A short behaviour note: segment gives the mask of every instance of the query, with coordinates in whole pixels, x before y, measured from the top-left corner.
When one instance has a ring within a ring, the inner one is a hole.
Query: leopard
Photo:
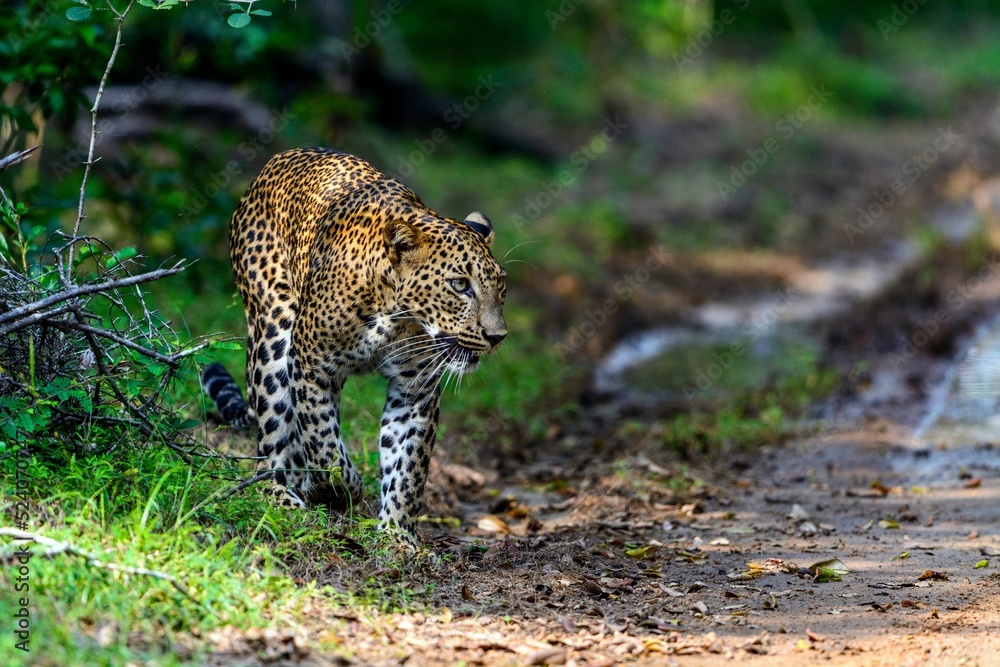
[[[323,505],[341,513],[358,504],[363,495],[363,481],[349,456],[341,423],[341,394],[348,377],[376,373],[386,378],[386,395],[379,430],[380,507],[377,526],[392,529],[408,544],[417,544],[415,525],[420,514],[431,455],[439,427],[442,377],[474,372],[483,356],[496,351],[508,333],[503,311],[506,293],[506,272],[490,251],[496,233],[487,215],[475,210],[462,220],[443,217],[424,205],[412,190],[355,155],[326,148],[298,148],[274,155],[255,177],[237,204],[230,226],[230,257],[247,324],[245,401],[233,376],[218,361],[204,367],[201,377],[203,388],[229,426],[250,431],[256,424],[258,470],[282,505],[304,508]]]

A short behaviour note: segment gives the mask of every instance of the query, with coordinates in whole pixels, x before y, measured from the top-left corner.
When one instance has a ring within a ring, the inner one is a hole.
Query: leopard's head
[[[386,252],[395,272],[396,310],[415,320],[431,340],[423,349],[451,371],[461,373],[474,370],[481,355],[495,350],[508,333],[502,310],[505,297],[505,272],[489,251],[495,234],[491,224],[483,213],[473,212],[462,221],[422,215],[412,220],[389,220],[383,231]]]

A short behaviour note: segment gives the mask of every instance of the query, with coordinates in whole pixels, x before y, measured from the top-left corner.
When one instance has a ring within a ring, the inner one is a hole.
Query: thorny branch
[[[130,0],[124,11],[118,12],[109,2],[108,6],[116,14],[117,28],[115,42],[105,70],[100,82],[91,111],[91,132],[87,158],[84,162],[84,173],[82,179],[78,204],[77,218],[75,222],[71,240],[78,238],[80,226],[85,216],[85,210],[86,188],[94,161],[97,132],[97,116],[102,97],[122,43],[125,18],[133,7],[135,0]],[[70,245],[66,262],[62,270],[64,283],[69,284],[69,279],[73,269],[74,254],[72,245]]]
[[[65,289],[48,297],[21,306],[0,314],[0,324],[13,321],[16,325],[18,319],[38,312],[54,304],[79,297],[101,292],[105,292],[145,282],[157,280],[181,272],[186,267],[182,261],[172,267],[165,269],[161,269],[104,282],[88,283]],[[0,335],[8,334],[17,328],[12,327],[0,327]]]

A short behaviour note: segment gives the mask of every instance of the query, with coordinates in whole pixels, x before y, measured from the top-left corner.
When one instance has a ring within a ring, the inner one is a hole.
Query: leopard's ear
[[[481,235],[488,246],[492,243],[494,236],[494,231],[490,221],[482,212],[474,211],[467,216],[463,222],[474,231]]]
[[[388,258],[393,266],[398,266],[400,262],[406,260],[419,261],[419,256],[426,246],[426,239],[424,233],[411,223],[401,220],[388,220],[383,230],[383,237]]]

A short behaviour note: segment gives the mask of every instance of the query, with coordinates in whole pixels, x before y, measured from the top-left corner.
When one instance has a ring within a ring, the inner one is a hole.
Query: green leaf
[[[72,21],[83,21],[89,18],[93,10],[89,7],[72,7],[66,10],[66,17]]]
[[[642,559],[646,558],[656,553],[658,547],[654,545],[648,545],[644,546],[631,548],[626,550],[626,555],[631,558]]]
[[[989,560],[985,559],[981,559],[983,560],[980,560],[975,564],[974,569],[978,569],[987,568],[989,565]]]
[[[136,249],[132,247],[127,247],[112,253],[112,257],[105,260],[104,264],[107,269],[111,269],[116,265],[122,263],[138,254]]]
[[[850,571],[843,562],[835,558],[810,565],[808,569],[814,574],[814,583],[824,583],[832,581],[838,582],[842,580],[842,575],[846,574]]]
[[[243,350],[243,343],[236,341],[211,341],[208,348],[223,350]]]
[[[270,10],[257,9],[251,11],[250,14],[257,16],[261,16],[265,17],[273,15]]]
[[[241,28],[247,26],[251,21],[250,15],[245,13],[234,13],[228,17],[227,23],[234,28]]]

